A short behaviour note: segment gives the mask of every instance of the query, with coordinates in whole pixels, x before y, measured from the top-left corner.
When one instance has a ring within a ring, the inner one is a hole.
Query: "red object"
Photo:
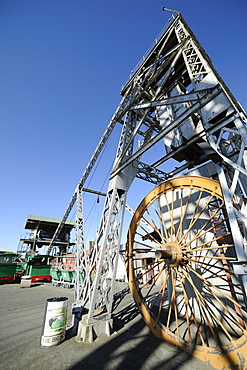
[[[9,283],[13,283],[14,281],[14,277],[12,276],[8,276],[10,277],[0,277],[0,281],[2,282]]]
[[[49,275],[42,275],[38,276],[32,276],[31,282],[34,283],[32,282],[45,281],[50,282],[51,280],[51,276]]]

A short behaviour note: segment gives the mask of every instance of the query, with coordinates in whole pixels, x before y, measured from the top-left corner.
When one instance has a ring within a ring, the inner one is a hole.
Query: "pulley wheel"
[[[126,250],[127,271],[131,293],[145,321],[155,335],[177,346],[200,359],[209,362],[218,369],[230,369],[233,365],[240,369],[247,369],[246,297],[239,277],[234,274],[232,263],[236,260],[233,240],[225,210],[221,188],[218,182],[208,178],[187,176],[172,179],[158,186],[145,197],[136,210],[129,227]]]

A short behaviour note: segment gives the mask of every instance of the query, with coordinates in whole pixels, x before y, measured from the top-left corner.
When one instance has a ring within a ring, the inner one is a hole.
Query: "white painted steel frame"
[[[208,175],[220,181],[227,205],[226,209],[234,237],[235,248],[238,261],[235,265],[235,273],[241,276],[246,289],[246,261],[247,179],[246,153],[247,143],[246,116],[243,110],[224,83],[213,66],[208,56],[180,14],[173,17],[149,51],[134,70],[133,74],[122,89],[123,98],[84,173],[64,215],[65,221],[76,200],[78,212],[77,221],[77,240],[78,270],[83,266],[87,265],[84,283],[76,285],[76,303],[88,309],[88,324],[111,317],[113,287],[123,222],[126,195],[135,177],[157,184],[186,170],[200,166],[207,161],[211,161],[214,170]],[[123,124],[117,152],[96,241],[89,258],[86,260],[85,246],[83,242],[83,219],[81,209],[81,195],[78,190],[85,182],[116,122]],[[159,157],[152,163],[140,162],[142,155],[148,153],[148,150],[161,141],[164,143],[165,153],[159,153]],[[167,161],[172,158],[178,163],[170,173],[165,171]]]

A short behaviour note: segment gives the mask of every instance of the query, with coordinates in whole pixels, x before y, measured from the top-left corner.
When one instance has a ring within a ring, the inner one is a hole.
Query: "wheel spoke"
[[[190,308],[191,314],[193,318],[193,321],[196,327],[198,333],[201,340],[202,345],[206,344],[205,343],[205,339],[204,341],[203,335],[200,329],[200,323],[199,325],[197,318],[196,320],[196,315],[195,315],[192,307],[188,299],[188,298],[185,287],[184,283],[182,283],[183,291],[186,293],[184,293],[187,298],[188,304]],[[186,279],[186,275],[184,270],[181,271],[181,272],[184,278],[185,277]],[[181,282],[181,279],[180,280]]]
[[[205,271],[209,271],[211,270],[206,267],[207,266],[208,266],[212,268],[213,266],[213,268],[217,268],[218,270],[225,271],[225,268],[224,267],[217,265],[216,267],[216,264],[213,265],[209,263],[201,261],[194,260],[193,258],[186,257],[186,258],[189,262],[194,263],[201,267],[204,267]],[[230,270],[227,271],[230,273],[234,273],[234,271]],[[215,260],[214,262],[216,263],[217,261]]]
[[[173,201],[172,204],[172,208],[170,207],[170,203],[167,198],[167,194],[164,194],[166,200],[166,204],[168,211],[171,223],[171,229],[170,238],[171,236],[176,234],[176,231],[174,227],[174,223],[173,210]],[[172,200],[174,196],[173,193],[172,191],[172,193]]]
[[[185,288],[184,279],[184,275],[183,270],[178,273],[180,283],[183,291],[186,307],[186,319],[188,331],[188,333],[191,343],[193,340],[191,332],[191,326],[189,317],[188,312],[188,307],[189,307],[192,318],[198,333],[201,340],[202,345],[206,344],[205,343],[202,332],[201,332],[199,323],[198,322],[194,313],[191,305]]]
[[[223,320],[226,321],[233,331],[231,324],[232,323],[238,327],[241,331],[244,329],[243,327],[226,306],[206,283],[204,286],[212,296],[219,304],[223,309],[224,315],[223,317],[222,315]],[[220,321],[219,319],[212,308],[210,307],[209,306],[205,300],[204,298],[204,303],[209,309],[211,314],[218,324],[223,330],[230,340],[232,340],[232,337],[225,327],[225,326],[222,322],[222,318]],[[216,289],[223,295],[224,295],[222,290]],[[196,274],[199,278],[199,275],[195,272],[197,271],[191,270]],[[225,313],[229,314],[228,315],[226,319]],[[213,286],[214,290],[217,287]]]
[[[206,241],[206,242],[198,244],[197,245],[197,246],[190,250],[188,249],[186,249],[186,252],[198,250],[199,247],[203,247],[204,245],[208,245],[214,242],[216,242],[223,238],[221,234],[220,236],[216,236],[216,237]],[[223,248],[232,247],[235,245],[233,244],[226,244],[222,245]],[[225,236],[231,236],[231,233],[229,232],[224,235]],[[219,248],[219,245],[218,245],[213,248]],[[192,243],[189,243],[185,245],[188,245]],[[185,246],[183,245],[182,245],[181,248]]]
[[[186,245],[192,244],[195,240],[197,240],[201,238],[205,235],[211,231],[215,229],[215,225],[214,224],[210,227],[206,229],[202,232],[202,230],[208,226],[209,222],[209,219],[203,226],[191,240],[185,244],[181,245],[181,248],[185,246]],[[221,219],[221,223],[220,221],[217,226],[218,226],[223,223],[226,219],[222,220]]]
[[[218,256],[209,256],[203,255],[199,255],[195,257],[202,258],[215,259],[222,260],[222,257]],[[236,261],[236,258],[232,257],[225,257],[226,260],[235,261]]]
[[[158,204],[160,213],[160,217],[164,233],[166,241],[168,241],[170,236],[170,235],[167,228],[165,223],[164,221],[164,217],[162,212],[162,208],[160,202],[160,196],[158,199]]]
[[[218,213],[219,213],[223,206],[223,202],[219,208],[213,213],[203,226],[201,226],[200,230],[199,230],[189,243],[191,243],[195,240],[201,237],[210,231],[214,229],[216,225],[215,225],[212,221]],[[197,216],[197,217],[193,219],[193,216],[190,225],[187,232],[184,235],[180,241],[180,242],[187,236],[189,232],[199,219],[202,214],[207,208],[210,202],[212,201],[213,197],[214,196],[211,196],[207,203],[206,203]],[[218,226],[227,220],[225,219],[223,220],[221,220],[217,225]],[[214,224],[208,229],[205,228],[211,223]],[[201,231],[201,230],[204,230],[202,234]]]
[[[144,237],[148,236],[148,240],[149,239],[154,242],[157,243],[158,243],[157,239],[153,236],[152,232],[147,231],[141,224],[140,227],[144,232],[144,235],[143,233],[141,234],[140,232],[135,234],[143,238]],[[150,227],[154,228],[152,229],[155,230],[157,233],[157,228],[156,230],[149,222],[150,226]],[[145,221],[147,222],[146,218]]]
[[[175,291],[174,280],[173,271],[171,271],[171,283],[172,287],[171,290],[172,290],[170,302],[169,307],[167,321],[166,326],[169,327],[170,323],[172,310],[173,306],[177,305],[176,304],[175,299]]]
[[[209,242],[200,244],[199,248],[197,247],[196,247],[193,249],[187,249],[183,251],[187,253],[189,252],[193,252],[204,251],[218,249],[218,246],[214,246],[210,247],[200,248],[201,245],[211,244],[214,240],[214,239]],[[233,244],[229,245],[224,245],[224,248],[228,248],[233,246]]]
[[[194,208],[194,212],[193,212],[187,232],[183,235],[180,241],[181,242],[182,240],[186,240],[192,228],[196,223],[199,219],[202,214],[207,207],[207,202],[202,208],[198,214],[197,215],[197,211],[199,207],[202,194],[202,192],[201,190],[195,206]],[[213,196],[210,197],[210,198],[211,199]]]
[[[243,289],[238,285],[231,282],[225,278],[224,278],[220,275],[218,273],[214,272],[214,276],[229,284],[231,284],[231,286],[237,289],[241,292],[243,292]],[[191,260],[191,262],[192,262],[199,266],[199,267],[203,267],[207,272],[211,272],[212,266],[213,265],[209,264],[206,265],[211,267],[211,269],[205,267],[204,264],[195,260]],[[224,272],[229,273],[232,271],[228,270],[227,271],[224,267],[220,269]],[[213,268],[215,268],[214,266]]]
[[[241,305],[232,298],[225,293],[222,289],[220,289],[209,281],[196,272],[191,266],[187,266],[187,268],[191,271],[202,281],[205,288],[210,291],[210,292],[213,296],[221,305],[224,309],[226,309],[225,305],[223,303],[217,296],[209,287],[210,286],[234,304],[235,304],[240,308],[242,308],[242,305]]]
[[[135,240],[135,244],[142,245],[140,246],[146,247],[147,251],[153,250],[157,250],[158,248],[158,247],[153,245],[151,246],[145,243],[138,241],[140,240]],[[132,249],[138,251],[138,248],[134,248],[136,249]],[[138,233],[136,234],[142,236],[142,234],[138,234]],[[155,242],[155,239],[154,240]]]
[[[229,340],[233,340],[231,336],[225,328],[224,326],[215,314],[214,312],[205,299],[199,291],[195,285],[190,275],[187,272],[186,277],[192,286],[195,293],[197,297],[197,300],[204,314],[206,321],[213,336],[217,344],[218,342],[218,338],[212,326],[211,321],[208,316],[206,312],[206,308],[207,309],[215,320],[225,333],[228,336]]]
[[[150,288],[149,287],[148,291],[145,296],[144,299],[145,301],[149,296],[150,292],[151,292],[155,285],[155,284],[160,276],[162,272],[162,270],[160,271],[152,278],[152,282]]]
[[[161,287],[158,292],[150,307],[150,309],[152,309],[156,303],[158,299],[160,296],[160,294],[164,295],[164,293],[167,288],[166,286],[167,280],[169,277],[170,273],[170,269],[167,269],[164,281],[161,286]],[[162,300],[160,300],[160,304],[162,305]],[[164,267],[163,270],[164,272]]]
[[[187,325],[189,338],[192,343],[192,339],[191,328],[190,319],[188,309],[189,307],[192,314],[192,311],[189,302],[188,296],[186,292],[183,280],[181,277],[179,270],[178,273],[177,271],[179,281],[182,288],[183,293],[184,297],[185,309],[185,313]],[[193,317],[195,323],[197,323],[197,321]]]

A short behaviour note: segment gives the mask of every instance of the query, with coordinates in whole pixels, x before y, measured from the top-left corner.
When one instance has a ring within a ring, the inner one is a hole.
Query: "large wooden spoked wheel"
[[[200,177],[179,177],[168,181],[158,186],[145,197],[136,210],[129,227],[126,251],[127,271],[131,292],[145,321],[155,335],[179,347],[204,361],[208,361],[218,369],[232,368],[235,364],[240,369],[247,369],[246,298],[240,280],[234,273],[231,263],[236,260],[231,232],[229,228],[224,206],[224,201],[219,183],[211,179]]]

